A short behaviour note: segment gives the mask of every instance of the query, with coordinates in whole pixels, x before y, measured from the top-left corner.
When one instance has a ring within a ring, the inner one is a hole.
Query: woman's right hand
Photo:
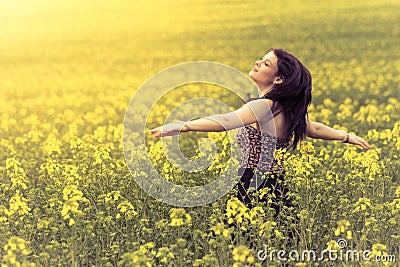
[[[182,132],[183,132],[187,131],[185,127],[185,123],[183,122],[175,122],[173,123],[169,123],[162,126],[160,126],[150,130],[150,133],[154,135],[153,136],[157,137],[172,136],[178,135]]]

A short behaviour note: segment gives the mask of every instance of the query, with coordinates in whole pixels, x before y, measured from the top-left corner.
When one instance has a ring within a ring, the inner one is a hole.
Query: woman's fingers
[[[149,131],[152,133],[158,132],[157,131],[159,127],[156,128],[152,129]]]
[[[363,149],[367,150],[371,149],[371,147],[367,141],[360,137],[356,135],[350,134],[348,143],[358,145],[362,147]]]
[[[183,124],[184,123],[169,123],[164,125],[150,130],[150,133],[154,135],[152,136],[159,137],[170,136],[179,135],[182,130]]]
[[[158,128],[154,128],[150,130],[150,133],[157,137],[161,137],[160,136],[162,129],[159,129],[162,127],[156,127]]]
[[[360,137],[358,137],[359,139],[360,146],[361,146],[366,150],[372,149],[371,148],[371,147],[368,143],[367,141]]]
[[[150,132],[153,136],[158,137],[163,137],[166,133],[163,126],[159,126],[161,127],[157,127],[150,130]]]
[[[371,149],[371,145],[366,141],[363,139],[363,144],[366,150],[367,148],[367,150]]]

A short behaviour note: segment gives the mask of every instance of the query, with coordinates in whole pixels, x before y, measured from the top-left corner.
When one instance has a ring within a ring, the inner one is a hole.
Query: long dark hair
[[[311,93],[312,89],[312,78],[310,73],[306,67],[294,56],[285,50],[276,48],[273,48],[268,51],[273,51],[277,58],[278,73],[277,74],[283,81],[279,84],[275,84],[272,90],[263,97],[273,100],[274,103],[271,109],[275,117],[279,112],[284,112],[285,121],[290,123],[289,133],[293,135],[292,148],[294,150],[299,142],[305,138],[306,132],[306,122],[308,115],[308,107],[311,103],[312,97]],[[275,105],[277,101],[280,105]]]

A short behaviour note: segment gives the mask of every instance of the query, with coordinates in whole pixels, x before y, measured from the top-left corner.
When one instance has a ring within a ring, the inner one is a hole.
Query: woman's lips
[[[258,71],[254,66],[252,70],[252,71],[257,72],[258,72]]]

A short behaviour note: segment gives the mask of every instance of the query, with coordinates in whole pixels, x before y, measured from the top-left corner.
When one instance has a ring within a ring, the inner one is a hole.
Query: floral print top
[[[250,125],[248,125],[240,128],[239,129],[236,136],[236,140],[241,150],[242,154],[240,165],[241,168],[247,168],[256,169],[263,172],[276,170],[277,168],[283,172],[282,162],[278,167],[278,163],[274,157],[274,150],[279,149],[288,148],[290,144],[290,139],[282,138],[278,138],[270,135],[266,133],[262,132],[255,128]]]

